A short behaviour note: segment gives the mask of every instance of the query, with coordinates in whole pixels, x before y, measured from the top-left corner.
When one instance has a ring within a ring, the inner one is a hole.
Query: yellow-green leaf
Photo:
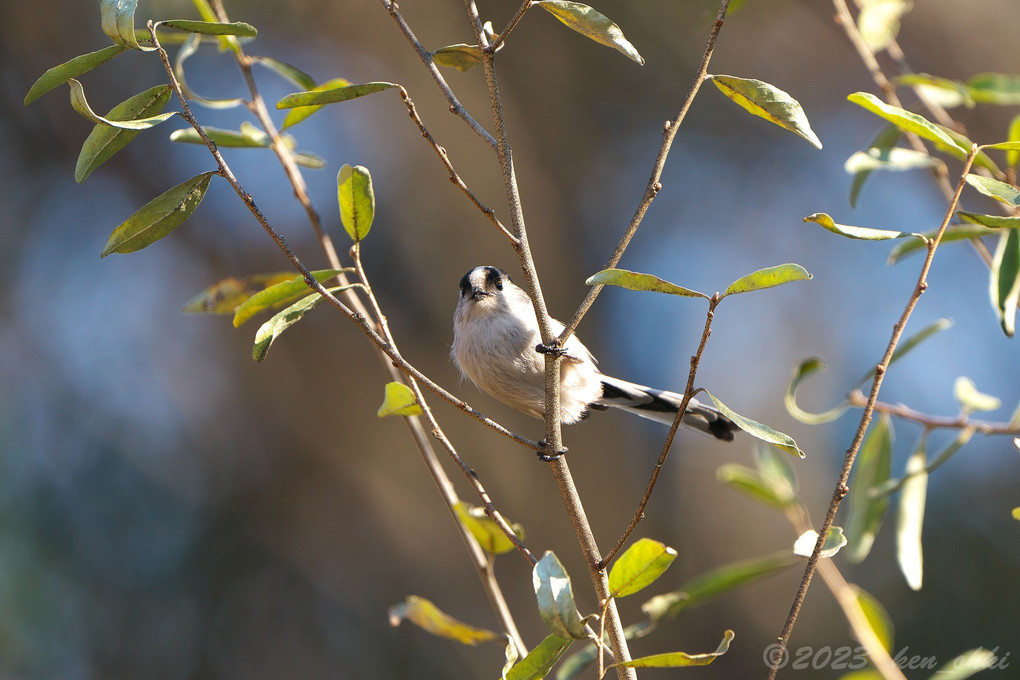
[[[652,583],[661,576],[677,556],[676,550],[658,541],[646,538],[642,538],[629,547],[614,563],[609,573],[609,587],[612,597],[622,597],[636,593]]]
[[[396,84],[387,82],[371,82],[360,84],[343,86],[317,91],[313,90],[287,95],[277,102],[276,108],[281,109],[338,103],[400,86]]]
[[[709,296],[703,293],[679,286],[649,274],[639,273],[621,269],[606,269],[598,272],[590,277],[585,281],[586,285],[610,285],[617,286],[632,290],[657,292],[688,297],[701,297],[709,300]]]
[[[994,652],[981,648],[975,648],[950,660],[935,673],[929,680],[964,680],[979,672],[993,667],[1000,660]],[[1008,666],[997,666],[1004,669]],[[1008,657],[1004,655],[1002,661]]]
[[[876,598],[866,591],[855,585],[850,586],[855,591],[858,604],[861,608],[870,627],[878,640],[887,651],[892,651],[895,630],[891,618],[886,610]]]
[[[24,100],[24,105],[27,106],[44,94],[67,82],[103,64],[124,52],[127,48],[123,45],[112,45],[97,51],[78,56],[68,61],[47,70],[31,87]]]
[[[797,264],[788,263],[759,270],[743,277],[731,283],[721,297],[764,289],[795,281],[812,279],[812,275],[801,266]]]
[[[482,64],[481,49],[477,45],[459,44],[454,44],[437,49],[432,55],[435,63],[441,66],[453,68],[463,72]]]
[[[165,26],[196,34],[225,36],[226,35],[246,37],[254,37],[258,34],[255,27],[244,22],[211,22],[177,19],[158,21],[155,26]]]
[[[781,497],[762,480],[761,473],[736,463],[727,463],[717,468],[716,477],[720,482],[728,485],[755,500],[780,509],[784,509],[790,505],[790,499]]]
[[[981,193],[1014,208],[1020,207],[1020,190],[1013,186],[1004,182],[972,173],[966,176],[966,182],[976,189]]]
[[[870,228],[836,224],[832,218],[827,213],[815,213],[803,218],[803,222],[814,222],[832,232],[848,238],[864,240],[886,240],[920,235],[900,231]]]
[[[1015,74],[981,73],[970,78],[967,83],[975,100],[982,103],[1001,105],[1020,105],[1020,75]]]
[[[337,177],[338,193],[338,199],[342,223],[352,240],[357,243],[366,237],[374,220],[375,200],[371,177],[369,170],[363,166],[352,167],[346,164],[340,169]]]
[[[298,86],[306,90],[310,90],[316,86],[315,80],[308,74],[294,66],[271,57],[260,56],[258,57],[252,57],[253,61],[274,71],[286,79]]]
[[[312,292],[303,277],[299,275],[287,281],[275,284],[249,297],[236,309],[233,321],[233,326],[238,327],[255,315],[265,310],[290,304],[296,300]],[[310,272],[317,281],[322,282],[335,277],[340,273],[348,270],[327,269]]]
[[[993,411],[1001,408],[1001,400],[993,396],[979,392],[972,380],[966,377],[962,376],[955,381],[953,390],[954,396],[960,404],[963,409],[968,412],[979,411]]]
[[[257,363],[264,360],[271,346],[284,331],[300,320],[310,311],[321,303],[324,298],[316,292],[306,296],[278,313],[262,324],[256,333],[252,353],[253,358]]]
[[[422,415],[423,411],[415,399],[414,393],[407,385],[397,382],[389,382],[385,387],[385,393],[384,400],[376,413],[379,418],[393,415],[406,416],[415,416]]]
[[[1020,141],[1020,114],[1017,114],[1011,121],[1008,130],[1007,137],[1008,141],[1013,142]],[[1006,154],[1006,162],[1008,166],[1015,168],[1020,164],[1020,151],[1009,150]]]
[[[615,49],[630,59],[642,65],[646,62],[636,49],[625,37],[618,25],[588,5],[567,0],[541,0],[534,3],[546,10],[571,29],[603,45]]]
[[[863,4],[857,19],[858,31],[865,42],[875,53],[885,49],[897,36],[900,28],[900,19],[912,6],[904,0],[871,0]]]
[[[683,652],[671,652],[642,657],[625,662],[608,666],[612,668],[618,666],[637,668],[671,668],[709,665],[719,657],[727,652],[730,644],[735,636],[733,630],[726,630],[722,640],[715,651],[710,653],[690,654]]]
[[[138,131],[151,128],[178,114],[175,112],[168,112],[137,119],[118,120],[100,116],[93,111],[86,100],[83,88],[80,82],[74,79],[69,79],[68,83],[71,89],[70,99],[73,108],[81,115],[92,122],[121,129]],[[131,101],[134,106],[134,97],[147,98],[153,98],[156,91],[167,86],[157,86],[123,102],[120,106],[126,106]]]
[[[1020,229],[1020,217],[1009,217],[981,214],[961,210],[957,212],[961,218],[967,222],[995,229],[1005,228]]]
[[[269,274],[258,274],[245,277],[228,277],[213,284],[185,303],[181,311],[187,313],[233,314],[238,306],[248,298],[272,285],[293,279],[293,271],[288,271]]]
[[[493,519],[488,516],[484,508],[460,502],[455,505],[455,510],[460,520],[478,542],[485,551],[491,554],[502,554],[514,550],[516,546]],[[517,538],[522,542],[525,537],[525,530],[519,523],[513,523],[509,526]]]
[[[711,80],[723,94],[746,110],[800,136],[818,149],[822,149],[822,143],[812,130],[808,119],[799,102],[784,91],[768,83],[758,80],[725,75],[712,75]]]
[[[896,84],[910,86],[926,94],[928,98],[944,108],[952,108],[963,105],[971,109],[975,104],[970,88],[963,82],[922,73],[917,75],[912,73],[899,76],[895,79]]]
[[[540,680],[545,677],[567,649],[575,641],[571,638],[566,638],[551,634],[506,673],[507,680]]]
[[[324,105],[313,105],[309,106],[300,106],[292,108],[287,114],[284,119],[282,129],[286,129],[298,124],[323,108]],[[320,85],[310,88],[309,92],[319,92],[346,87],[350,85],[349,81],[342,78],[336,78],[325,82]]]
[[[241,131],[234,131],[211,127],[202,128],[206,134],[217,146],[227,148],[268,148],[272,143],[265,134],[255,135]],[[170,140],[179,143],[204,144],[202,138],[194,128],[189,127],[176,130],[170,134]]]
[[[742,430],[760,440],[777,447],[785,452],[803,459],[806,454],[799,448],[793,438],[768,426],[740,415],[719,401],[712,393],[705,391],[720,411],[729,418]]]
[[[389,621],[392,626],[397,626],[404,620],[408,620],[431,634],[473,646],[482,642],[501,641],[503,637],[489,630],[471,626],[456,619],[443,612],[432,602],[424,598],[412,595],[407,597],[405,602],[392,606],[389,610]]]
[[[962,148],[944,131],[938,126],[919,115],[898,107],[886,104],[872,94],[863,92],[858,92],[848,96],[848,100],[859,105],[895,125],[906,132],[910,132],[949,149],[955,149],[957,153],[966,153],[970,150]]]
[[[823,370],[827,367],[822,360],[816,357],[811,357],[802,361],[793,371],[784,397],[784,404],[790,415],[799,421],[808,424],[822,424],[833,421],[843,415],[850,406],[845,402],[825,412],[819,413],[813,413],[803,410],[797,402],[796,393],[801,382],[808,376],[816,372]]]

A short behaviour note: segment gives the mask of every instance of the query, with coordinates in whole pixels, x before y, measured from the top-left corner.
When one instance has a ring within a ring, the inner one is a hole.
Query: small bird
[[[545,410],[545,358],[536,347],[543,342],[530,295],[513,282],[504,270],[491,266],[478,266],[466,273],[459,282],[460,295],[454,315],[454,339],[451,356],[461,372],[481,389],[507,405],[534,417],[543,418]],[[562,346],[560,402],[562,424],[572,424],[586,417],[591,409],[604,410],[613,407],[668,425],[672,425],[684,395],[659,390],[603,375],[589,351],[574,334]],[[737,428],[735,423],[715,409],[691,399],[684,417],[684,424],[722,440],[731,441]],[[559,335],[565,325],[551,318],[552,331]]]

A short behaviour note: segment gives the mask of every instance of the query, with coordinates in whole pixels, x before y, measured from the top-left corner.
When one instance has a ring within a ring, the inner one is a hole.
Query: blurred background
[[[51,66],[107,45],[96,2],[27,3],[5,0],[0,38],[0,678],[495,678],[504,660],[501,645],[465,647],[387,623],[387,608],[416,593],[468,623],[498,628],[463,545],[400,419],[375,419],[386,377],[365,337],[325,305],[283,336],[262,365],[249,358],[256,321],[234,330],[228,317],[182,315],[184,302],[223,277],[288,269],[286,260],[218,177],[194,217],[168,238],[137,254],[98,258],[110,230],[152,197],[213,165],[205,149],[166,141],[178,119],[143,134],[80,186],[72,180],[75,158],[92,125],[73,112],[61,87],[25,109],[21,101],[33,81]],[[809,455],[795,464],[803,500],[819,523],[858,419],[855,411],[824,427],[799,424],[784,411],[782,399],[789,372],[806,356],[823,356],[830,370],[805,384],[800,403],[811,411],[829,409],[878,360],[916,279],[920,258],[887,267],[888,245],[841,239],[801,219],[821,210],[844,223],[920,232],[937,228],[946,204],[926,173],[872,175],[855,211],[849,208],[845,158],[871,141],[879,120],[844,99],[850,92],[876,89],[823,2],[753,0],[725,22],[710,71],[767,80],[801,101],[824,150],[742,111],[706,83],[676,139],[659,194],[621,265],[710,293],[759,268],[795,261],[814,274],[813,280],[726,300],[719,308],[697,380],[738,411],[791,434]],[[604,264],[642,195],[665,121],[673,117],[690,84],[716,10],[715,3],[603,0],[595,6],[616,21],[648,62],[643,67],[570,31],[537,8],[525,17],[499,56],[499,76],[532,247],[552,313],[568,318],[585,293],[584,279]],[[392,91],[323,110],[294,130],[300,147],[325,157],[327,169],[305,172],[312,198],[341,251],[348,246],[337,213],[335,175],[342,163],[366,165],[373,173],[378,213],[362,257],[399,345],[410,361],[493,418],[536,440],[542,427],[462,382],[448,357],[457,280],[482,263],[520,271],[508,243],[452,185]],[[1020,639],[1020,525],[1009,514],[1020,502],[1020,459],[1009,438],[976,438],[931,477],[924,533],[925,588],[911,592],[895,565],[893,515],[864,564],[838,566],[889,608],[896,626],[896,647],[944,662],[972,647],[996,648],[1013,666],[986,676],[1014,678]],[[376,2],[255,3],[237,0],[227,11],[261,29],[248,51],[294,63],[317,78],[400,82],[471,188],[509,225],[495,155],[453,115],[386,11]],[[955,416],[952,382],[964,374],[1004,404],[986,418],[1006,422],[1020,399],[1018,342],[1002,335],[988,299],[988,271],[969,245],[941,249],[908,332],[945,316],[956,323],[895,365],[881,398],[935,415]],[[673,590],[704,569],[789,547],[796,536],[787,522],[715,480],[723,462],[753,463],[753,444],[746,436],[728,446],[685,432],[679,437],[638,535],[675,545],[680,558],[648,594]],[[578,330],[609,374],[665,388],[681,389],[705,318],[701,301],[607,289]],[[572,575],[582,612],[595,609],[583,562],[550,472],[529,453],[432,398],[439,421],[507,517],[524,525],[532,551],[555,550]],[[730,654],[692,676],[722,678],[764,676],[761,652],[779,633],[802,572],[799,567],[687,612],[633,647],[635,654],[712,651],[727,627],[737,632]],[[607,550],[631,518],[666,430],[616,413],[599,413],[565,433],[572,468],[599,542]],[[914,70],[960,79],[982,72],[1020,72],[1014,0],[926,0],[906,16],[900,40]],[[227,160],[261,208],[306,263],[324,267],[310,229],[269,152],[227,149]],[[155,56],[130,52],[81,79],[97,112],[166,79]],[[427,48],[474,41],[461,4],[405,0],[400,9]],[[855,645],[841,612],[819,579],[808,595],[791,647]],[[526,562],[513,553],[497,559],[498,574],[527,643],[543,638]],[[210,47],[189,61],[189,83],[208,97],[245,95],[234,62]],[[1001,142],[1016,106],[953,111],[977,142]],[[482,72],[443,71],[469,112],[490,126]],[[142,2],[136,19],[195,16],[190,2]],[[897,422],[892,474],[899,475],[921,429]],[[295,89],[268,71],[256,71],[267,102]],[[503,27],[518,3],[482,2],[481,17]],[[237,129],[244,112],[199,110],[204,124]],[[638,621],[643,594],[620,603],[625,622]],[[992,212],[986,199],[968,193],[965,208]],[[469,486],[449,466],[462,498],[473,500]],[[798,671],[797,677],[838,677],[837,670]],[[932,437],[933,452],[950,439],[942,432]]]

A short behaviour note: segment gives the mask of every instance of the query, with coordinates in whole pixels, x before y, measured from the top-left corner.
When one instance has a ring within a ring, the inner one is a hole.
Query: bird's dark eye
[[[495,287],[499,290],[503,290],[503,283],[501,280],[497,279],[495,283]]]

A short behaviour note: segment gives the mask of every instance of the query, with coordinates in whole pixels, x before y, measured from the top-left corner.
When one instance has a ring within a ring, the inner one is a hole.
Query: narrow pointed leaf
[[[299,321],[310,311],[320,304],[325,299],[316,292],[308,295],[279,312],[261,325],[255,335],[252,354],[253,358],[256,362],[263,362],[271,346],[280,335],[291,326]]]
[[[981,671],[991,668],[996,665],[998,658],[994,652],[981,648],[976,648],[954,658],[950,660],[933,675],[929,680],[964,680]],[[1005,664],[999,668],[1006,668]]]
[[[488,630],[474,627],[457,620],[442,611],[432,602],[424,598],[412,595],[407,597],[404,603],[392,606],[389,610],[389,618],[391,626],[397,626],[404,620],[408,620],[431,634],[460,642],[467,645],[476,645],[482,642],[503,640],[502,636]]]
[[[79,183],[84,182],[91,173],[134,139],[141,130],[135,129],[126,129],[97,123],[83,144],[75,167],[75,180]],[[172,90],[169,85],[161,85],[149,89],[122,102],[108,112],[106,118],[110,120],[130,120],[148,117],[162,110],[171,98]]]
[[[850,174],[877,171],[890,171],[899,172],[934,167],[939,165],[940,161],[926,153],[910,149],[898,147],[888,147],[884,148],[872,147],[864,151],[859,151],[851,155],[844,164],[845,171]]]
[[[484,508],[462,502],[458,502],[455,507],[458,517],[486,552],[493,555],[506,553],[514,550],[516,546],[493,519],[488,516]],[[510,528],[519,540],[523,541],[525,537],[524,527],[517,523],[511,523]]]
[[[370,171],[362,165],[352,167],[346,164],[340,170],[337,178],[339,206],[342,224],[353,241],[357,243],[366,237],[374,220],[375,200]]]
[[[848,100],[859,105],[895,125],[906,132],[910,132],[948,148],[953,148],[966,154],[967,149],[963,149],[942,129],[919,115],[898,107],[886,104],[872,94],[863,92],[858,92],[848,96]]]
[[[965,211],[958,211],[959,216],[967,222],[995,229],[1004,228],[1009,228],[1013,229],[1020,228],[1020,217],[1007,217],[982,214]]]
[[[31,87],[24,100],[24,105],[27,106],[44,94],[54,89],[68,81],[90,71],[112,59],[125,51],[126,47],[122,45],[112,45],[100,50],[79,56],[47,70]]]
[[[956,224],[948,226],[940,241],[940,245],[953,242],[992,235],[998,235],[997,230],[983,226],[966,224]],[[892,265],[909,255],[926,249],[926,241],[923,242],[919,239],[909,239],[899,243],[891,250],[887,259],[887,263]],[[937,231],[931,231],[923,234],[926,240],[936,237]]]
[[[657,292],[688,297],[698,297],[709,299],[709,296],[697,291],[679,286],[649,274],[634,272],[622,269],[606,269],[598,272],[590,277],[585,281],[585,285],[610,285],[617,286],[632,290]]]
[[[520,661],[510,669],[506,676],[507,680],[540,680],[545,677],[560,658],[573,642],[573,638],[566,638],[553,634],[547,637]]]
[[[104,33],[116,43],[132,49],[149,51],[156,48],[149,46],[143,46],[138,43],[134,23],[134,16],[138,0],[101,0],[101,23]]]
[[[101,253],[101,258],[113,253],[128,253],[137,251],[168,235],[188,218],[202,201],[214,172],[207,172],[186,181],[174,187],[152,200],[115,229],[111,234]]]
[[[1017,114],[1011,121],[1008,130],[1007,137],[1008,141],[1013,142],[1020,141],[1020,114]],[[1020,151],[1009,150],[1006,154],[1006,162],[1009,167],[1016,168],[1020,162]]]
[[[316,86],[315,80],[308,74],[294,66],[271,57],[260,56],[252,58],[255,62],[275,72],[294,84],[306,90],[310,90]]]
[[[800,265],[788,263],[759,270],[741,278],[731,284],[726,290],[721,297],[764,289],[795,281],[810,280],[813,276]]]
[[[907,338],[900,343],[890,360],[890,366],[900,359],[915,348],[924,341],[935,334],[952,327],[953,323],[952,320],[945,318],[940,318]],[[872,369],[858,381],[857,387],[869,381],[874,377],[875,369]]]
[[[255,315],[266,310],[290,304],[312,292],[303,277],[299,275],[287,281],[275,284],[249,297],[236,310],[233,321],[233,326],[238,327]],[[311,272],[314,278],[321,283],[337,276],[346,270],[326,269]]]
[[[533,584],[537,599],[540,614],[548,629],[556,635],[565,638],[586,639],[585,624],[576,608],[569,577],[553,551],[547,551],[543,557],[533,568]]]
[[[950,128],[940,125],[936,126],[954,141],[954,146],[950,147],[936,145],[940,150],[962,161],[967,157],[969,150],[974,143],[964,135]],[[990,171],[992,175],[998,176],[1002,176],[1003,172],[987,154],[979,149],[973,163],[973,168],[984,168]]]
[[[307,152],[299,152],[293,154],[295,162],[300,166],[312,169],[321,169],[325,168],[327,164],[324,159],[314,154]]]
[[[620,666],[634,668],[671,668],[709,665],[719,657],[727,652],[730,644],[735,636],[733,630],[726,630],[722,640],[716,650],[710,653],[690,654],[683,652],[672,652],[642,657],[625,662],[611,665],[609,668]]]
[[[899,506],[896,536],[897,550],[897,561],[901,571],[909,587],[916,591],[921,589],[923,578],[922,532],[928,476],[926,469],[926,451],[924,439],[908,460],[905,470],[905,480],[899,499]]]
[[[292,271],[267,274],[259,274],[246,277],[228,277],[213,284],[194,297],[185,304],[181,311],[188,313],[234,314],[237,307],[252,295],[273,285],[291,280],[294,276]]]
[[[284,109],[302,106],[324,105],[346,101],[400,86],[396,84],[387,82],[371,82],[362,84],[350,85],[319,91],[308,91],[287,95],[277,102],[276,109]]]
[[[983,145],[982,144],[981,149],[991,149],[1011,151],[1016,152],[1020,152],[1020,141],[1008,141],[991,144]]]
[[[902,132],[898,127],[888,122],[876,135],[869,146],[868,152],[875,151],[880,152],[894,147],[902,136]],[[849,196],[850,207],[854,207],[865,182],[872,171],[867,169],[861,169],[855,173],[853,179]]]
[[[437,49],[432,55],[435,63],[441,66],[453,68],[463,72],[482,64],[482,53],[477,45],[459,44],[454,44]]]
[[[246,37],[255,37],[257,33],[256,27],[244,22],[213,22],[176,19],[159,21],[157,24],[196,34],[213,35],[226,35]]]
[[[1001,235],[993,259],[989,287],[992,303],[1004,333],[1011,338],[1014,334],[1017,304],[1020,299],[1020,231],[1011,229]]]
[[[722,93],[746,110],[798,135],[809,142],[818,149],[822,149],[822,143],[811,129],[809,121],[800,104],[786,92],[768,83],[754,79],[748,79],[725,75],[712,75],[712,81]]]
[[[848,538],[847,555],[851,562],[858,563],[864,560],[869,553],[888,507],[888,497],[872,498],[869,492],[870,488],[881,486],[890,477],[891,455],[893,435],[892,423],[888,416],[883,415],[871,428],[859,451],[849,491],[849,513],[844,527]]]
[[[784,404],[789,414],[799,421],[808,424],[822,424],[830,422],[840,417],[848,410],[849,406],[845,402],[827,411],[820,413],[813,413],[803,410],[797,402],[796,393],[800,384],[805,378],[814,373],[825,369],[826,366],[822,360],[816,357],[811,357],[802,361],[793,371],[784,398]]]
[[[875,53],[885,49],[899,34],[901,16],[910,9],[911,5],[904,0],[874,0],[864,3],[857,18],[858,31],[865,42]]]
[[[285,117],[282,127],[282,129],[286,129],[295,125],[303,121],[315,113],[322,109],[323,105],[316,105],[312,106],[301,106],[292,108]],[[346,87],[350,85],[349,81],[342,78],[337,78],[325,82],[318,86],[314,86],[308,91],[318,92]]]
[[[1020,190],[1007,183],[980,175],[968,174],[966,178],[966,182],[983,194],[1008,205],[1015,208],[1020,206]]]
[[[174,65],[174,71],[184,96],[188,99],[210,109],[227,109],[236,107],[245,103],[245,99],[239,98],[213,99],[201,96],[191,89],[187,81],[184,67],[185,63],[198,49],[201,44],[201,35],[193,34],[187,37],[177,54]]]
[[[672,563],[677,556],[676,550],[652,539],[642,538],[629,547],[614,563],[609,573],[609,587],[612,597],[623,597],[638,592],[658,579]]]
[[[779,499],[785,502],[796,501],[797,478],[789,459],[770,446],[759,443],[755,448],[755,464],[762,483]]]
[[[963,409],[968,412],[979,411],[993,411],[1001,408],[1001,400],[993,396],[982,393],[978,391],[973,381],[966,377],[961,376],[955,381],[953,390],[954,396],[960,404]]]
[[[929,98],[945,108],[953,108],[963,105],[971,109],[975,104],[970,88],[965,84],[959,81],[923,73],[919,74],[911,74],[900,75],[895,80],[896,84],[910,86],[925,93]]]
[[[839,552],[839,550],[847,544],[847,539],[841,527],[833,525],[829,530],[819,554],[820,558],[830,558]],[[810,557],[813,552],[818,539],[818,532],[814,530],[808,530],[799,536],[794,545],[793,550],[794,554],[803,557]]]
[[[716,477],[719,481],[732,487],[752,499],[767,505],[781,509],[785,509],[790,504],[789,499],[783,499],[763,481],[759,472],[735,463],[728,463],[717,468]]]
[[[417,403],[413,391],[405,384],[398,382],[389,382],[385,387],[384,400],[377,412],[377,417],[395,416],[418,416],[423,414],[421,406]]]
[[[850,585],[856,594],[857,603],[863,611],[868,624],[875,636],[886,650],[891,652],[894,639],[895,630],[890,616],[881,603],[869,593],[856,585]]]
[[[785,452],[803,459],[806,454],[799,448],[793,438],[768,426],[740,415],[730,409],[712,394],[706,391],[718,409],[729,418],[742,430],[760,440],[777,447]]]
[[[567,0],[541,0],[536,3],[571,29],[605,46],[615,49],[636,63],[643,65],[645,60],[625,37],[618,25],[588,5]]]
[[[68,83],[71,89],[71,105],[81,115],[92,122],[126,130],[141,130],[148,129],[163,122],[177,113],[169,112],[137,119],[115,120],[111,118],[106,118],[94,113],[87,102],[81,83],[74,79],[70,79]],[[158,86],[135,96],[136,97],[149,97],[155,91],[168,86]],[[134,97],[121,103],[125,105],[131,101]]]
[[[966,82],[974,99],[981,103],[1012,106],[1020,104],[1020,75],[1014,74],[983,73],[974,76]]]
[[[218,146],[225,148],[267,148],[271,145],[268,139],[261,139],[241,132],[209,127],[204,127],[205,134]],[[173,131],[170,136],[171,141],[181,143],[204,144],[202,138],[194,128],[189,127]]]
[[[803,218],[803,222],[814,222],[832,232],[851,239],[868,240],[886,240],[916,236],[916,234],[892,230],[879,229],[836,224],[832,218],[827,213],[815,213]]]

